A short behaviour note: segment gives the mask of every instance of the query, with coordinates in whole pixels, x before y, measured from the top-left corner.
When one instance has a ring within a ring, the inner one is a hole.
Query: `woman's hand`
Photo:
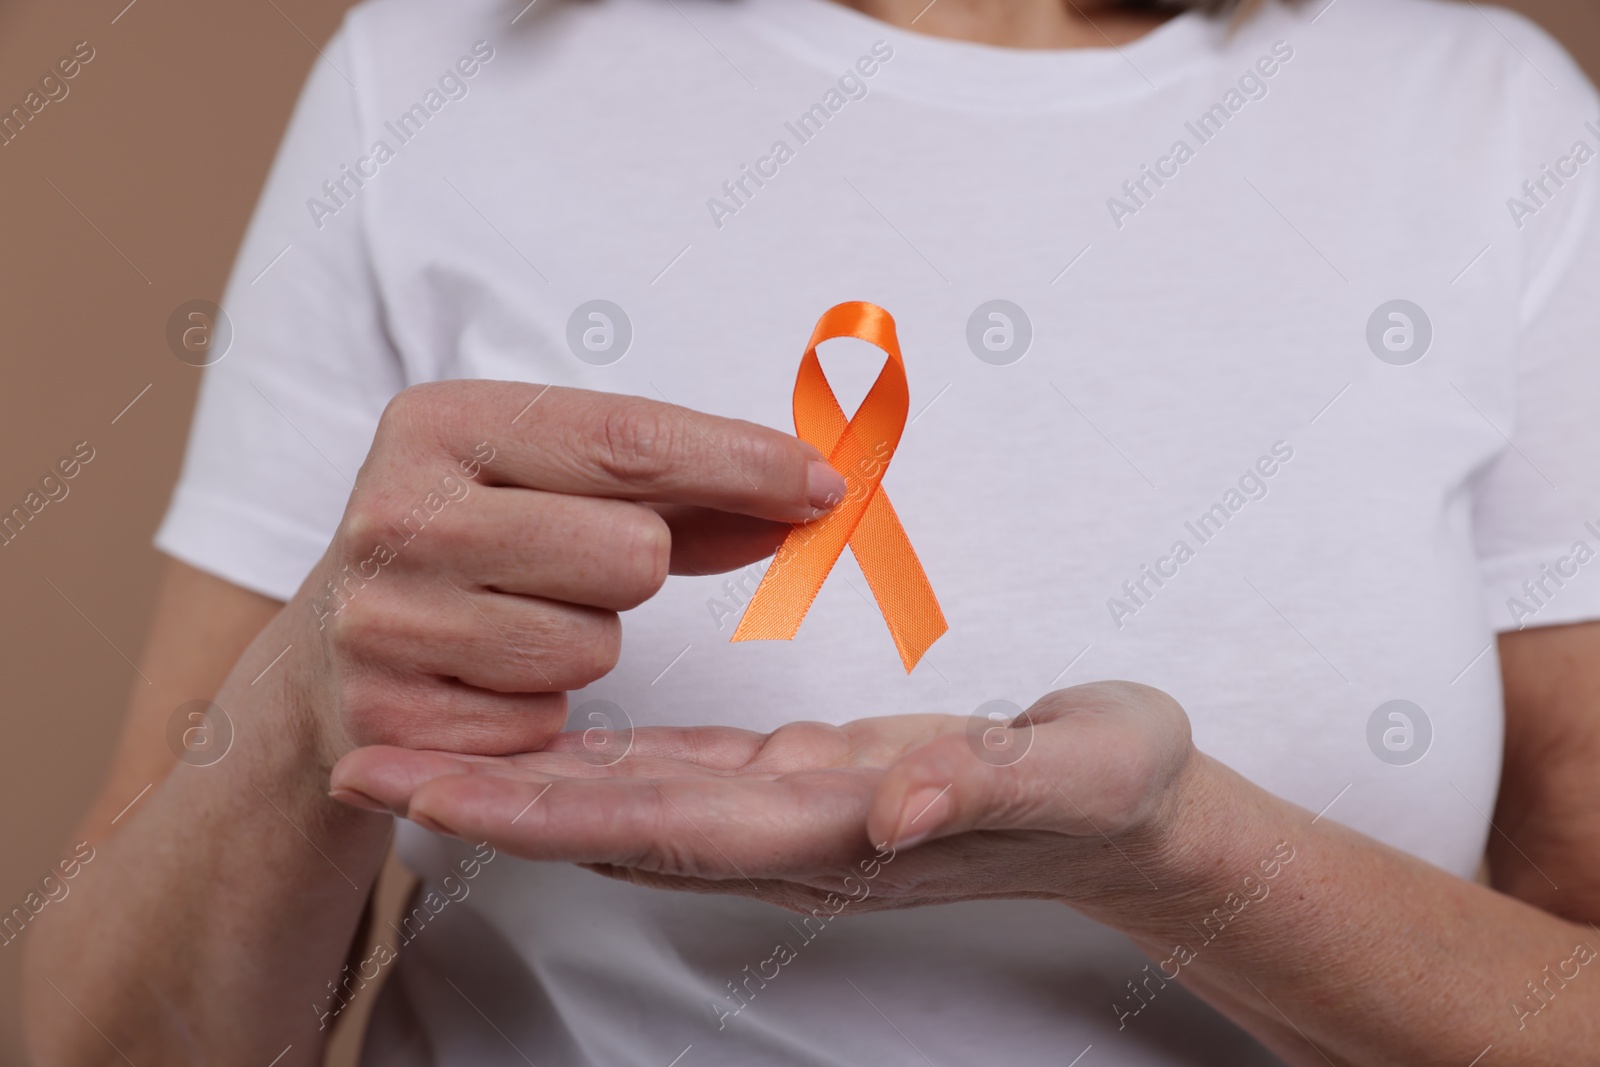
[[[838,727],[802,721],[766,734],[721,727],[640,729],[630,735],[562,733],[539,752],[494,758],[368,747],[345,756],[332,773],[336,791],[363,795],[430,828],[492,845],[524,858],[575,862],[640,885],[746,895],[805,912],[841,889],[841,879],[888,855],[861,910],[986,897],[1058,897],[1088,907],[1152,887],[1142,860],[1170,848],[1171,831],[1198,763],[1185,713],[1163,692],[1113,681],[1051,692],[1011,724],[930,714],[863,719]]]
[[[363,743],[495,754],[535,750],[560,729],[566,718],[565,694],[608,673],[621,650],[619,613],[653,596],[670,571],[702,573],[731,569],[772,553],[792,524],[813,518],[842,498],[845,484],[813,447],[778,431],[634,397],[504,382],[450,381],[407,388],[388,405],[350,501],[326,555],[287,608],[296,654],[282,667],[307,715],[322,774],[342,754]]]
[[[330,995],[387,850],[393,822],[328,798],[328,769],[355,745],[377,743],[497,754],[536,748],[563,727],[566,691],[608,671],[621,641],[617,613],[651,596],[671,569],[705,572],[757,560],[845,485],[811,446],[773,430],[633,397],[505,382],[453,381],[408,388],[385,410],[341,522],[321,562],[286,607],[183,567],[167,582],[148,649],[112,781],[85,832],[97,858],[74,883],[72,907],[51,907],[30,937],[29,1013],[36,1063],[100,1063],[112,1045],[132,1063],[315,1063],[344,1000]],[[187,759],[167,729],[175,704],[211,693],[236,732],[215,758]]]

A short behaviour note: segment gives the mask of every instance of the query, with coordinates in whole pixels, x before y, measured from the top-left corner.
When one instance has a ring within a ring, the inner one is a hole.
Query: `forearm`
[[[1145,1009],[1155,1011],[1161,985],[1173,979],[1188,986],[1295,1065],[1468,1065],[1493,1044],[1495,1063],[1566,1063],[1600,1039],[1600,967],[1588,966],[1600,941],[1592,925],[1564,919],[1442,870],[1272,796],[1216,762],[1200,756],[1192,788],[1185,791],[1167,844],[1139,863],[1166,892],[1155,908],[1134,900],[1099,916],[1130,933],[1154,959],[1114,1010],[1124,1028],[1136,1028]]]
[[[338,976],[386,847],[391,821],[330,800],[317,746],[284,673],[250,686],[251,671],[235,671],[215,701],[230,714],[236,735],[226,757],[207,767],[180,763],[129,811],[78,876],[70,898],[42,913],[29,934],[28,1008],[34,1055],[40,1063],[65,1065],[132,1062],[269,1062],[292,1043],[278,1067],[318,1063],[325,1030],[312,1005],[329,1003],[327,983]]]

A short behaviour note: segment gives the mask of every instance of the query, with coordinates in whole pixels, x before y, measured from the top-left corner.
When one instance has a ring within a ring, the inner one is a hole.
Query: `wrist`
[[[215,699],[230,717],[254,772],[299,792],[314,791],[325,800],[330,767],[350,746],[339,727],[323,678],[323,647],[314,628],[306,624],[305,608],[298,597],[290,601],[245,650]]]
[[[1138,940],[1193,942],[1197,934],[1243,912],[1251,903],[1264,899],[1294,856],[1294,841],[1288,840],[1261,802],[1260,791],[1235,772],[1200,751],[1193,749],[1146,826],[1121,847],[1127,864],[1136,867],[1138,883],[1124,882],[1135,891],[1108,894],[1087,912]]]
[[[1205,886],[1218,859],[1232,847],[1233,835],[1242,830],[1233,778],[1221,764],[1192,747],[1185,763],[1164,794],[1161,803],[1146,832],[1146,865],[1162,876],[1159,880],[1175,889]]]

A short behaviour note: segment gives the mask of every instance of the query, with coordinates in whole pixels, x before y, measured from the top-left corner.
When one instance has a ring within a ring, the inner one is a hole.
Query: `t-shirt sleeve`
[[[1501,24],[1523,55],[1521,173],[1537,179],[1545,166],[1578,172],[1558,188],[1550,180],[1534,214],[1506,205],[1507,247],[1521,258],[1520,334],[1515,357],[1513,425],[1506,430],[1508,445],[1480,481],[1474,503],[1475,535],[1491,623],[1499,631],[1600,619],[1600,100],[1580,69],[1545,35],[1518,19],[1503,18]]]
[[[226,354],[205,369],[182,472],[156,540],[157,547],[179,560],[266,595],[287,601],[322,554],[342,514],[383,408],[407,382],[388,335],[367,246],[362,190],[347,168],[358,166],[365,141],[357,101],[360,57],[349,20],[323,50],[301,94],[232,271],[222,305],[233,331]],[[223,337],[213,326],[213,346]]]

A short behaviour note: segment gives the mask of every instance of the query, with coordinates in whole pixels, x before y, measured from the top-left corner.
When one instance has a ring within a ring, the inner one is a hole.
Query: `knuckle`
[[[379,426],[395,430],[401,430],[414,424],[429,405],[430,384],[411,386],[401,390],[391,397],[380,416]]]
[[[980,777],[986,765],[976,758],[964,732],[950,732],[934,738],[915,750],[895,769],[903,775],[906,782],[922,786],[930,784],[942,785],[973,777],[975,769]]]
[[[454,513],[441,522],[439,513],[421,495],[406,500],[398,489],[387,490],[360,490],[351,498],[339,528],[339,556],[334,562],[370,580],[396,560],[412,558],[421,560],[458,554],[471,548],[470,524],[450,521],[456,517]]]
[[[848,758],[851,748],[851,736],[846,728],[816,721],[800,720],[782,724],[762,741],[758,755],[752,762],[767,770],[779,772],[805,768],[819,758],[831,766]]]
[[[739,471],[745,471],[765,482],[796,468],[793,462],[795,455],[779,436],[751,427],[748,432],[730,435],[722,446],[729,458]]]
[[[388,511],[372,493],[358,493],[349,501],[340,529],[342,546],[352,555],[359,558],[376,542],[388,536]]]
[[[643,843],[628,859],[628,865],[647,872],[685,876],[693,876],[705,873],[696,855],[696,848],[675,832],[666,804],[656,804],[644,809],[636,817],[640,828],[646,830]]]
[[[323,626],[328,646],[339,658],[347,659],[364,656],[377,644],[380,624],[376,615],[367,605],[367,601],[359,597],[350,599],[336,597],[325,605],[327,611],[323,618]]]
[[[648,486],[658,478],[666,462],[677,446],[677,429],[664,411],[639,405],[619,405],[606,408],[592,430],[592,459],[605,473],[624,483]]]
[[[349,660],[361,645],[360,635],[354,630],[350,614],[337,602],[325,602],[318,607],[319,612],[318,623],[324,645],[334,662]]]
[[[374,442],[374,452],[385,452],[391,448],[434,436],[454,402],[459,383],[447,382],[429,382],[406,387],[392,396],[380,416]]]

